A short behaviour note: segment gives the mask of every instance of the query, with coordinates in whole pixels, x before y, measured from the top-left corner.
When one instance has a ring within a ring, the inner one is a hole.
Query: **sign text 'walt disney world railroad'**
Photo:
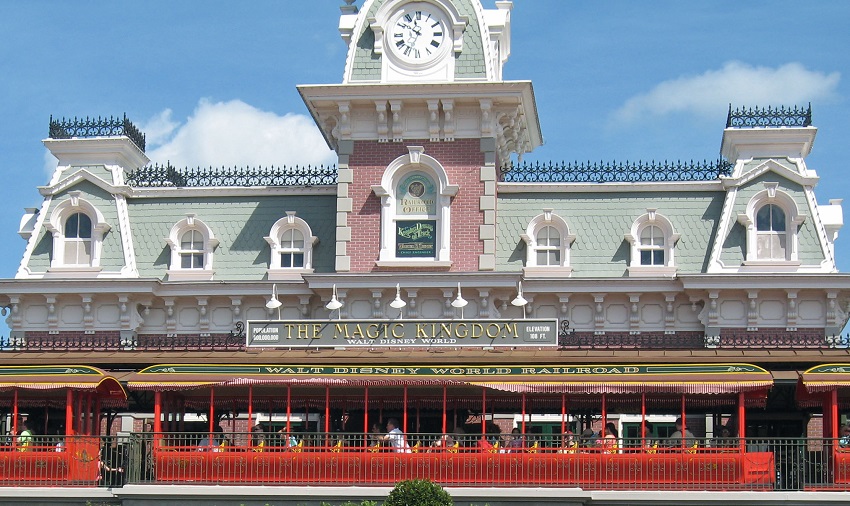
[[[247,321],[247,347],[435,347],[439,346],[460,347],[519,346],[557,346],[557,324],[556,319],[529,319],[525,320],[474,320],[442,321],[412,320],[356,320],[334,321],[300,320],[270,321]]]

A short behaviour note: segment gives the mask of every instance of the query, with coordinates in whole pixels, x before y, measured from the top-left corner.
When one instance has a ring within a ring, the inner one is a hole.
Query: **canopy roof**
[[[804,371],[801,377],[803,385],[809,393],[825,392],[835,390],[850,389],[850,363],[831,363],[816,366]]]
[[[750,364],[728,363],[724,364],[657,364],[568,366],[562,365],[415,365],[364,366],[360,365],[229,365],[222,364],[178,365],[158,365],[146,368],[128,377],[128,388],[133,390],[162,391],[257,385],[323,386],[340,387],[387,386],[477,386],[499,391],[518,393],[561,393],[584,394],[619,393],[651,393],[722,394],[766,390],[773,386],[773,377],[765,369]]]
[[[68,389],[98,393],[101,398],[126,400],[127,396],[124,389],[115,377],[108,375],[101,370],[93,367],[80,365],[56,365],[54,366],[0,366],[0,392],[8,392],[16,389],[47,392],[52,391],[64,391]]]

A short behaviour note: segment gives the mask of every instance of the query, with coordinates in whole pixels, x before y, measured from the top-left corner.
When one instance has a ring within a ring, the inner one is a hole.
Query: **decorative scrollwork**
[[[552,162],[542,163],[538,162],[504,166],[500,169],[503,182],[564,183],[646,182],[709,181],[731,174],[733,165],[725,160],[719,159],[714,161],[678,161],[594,162]]]
[[[733,110],[730,103],[726,127],[731,128],[774,127],[807,127],[812,125],[812,117],[811,102],[807,108],[798,107],[788,108],[784,107],[774,108],[770,107],[764,108],[737,108]]]
[[[51,115],[49,126],[49,138],[56,139],[84,138],[118,136],[126,136],[144,153],[146,141],[144,135],[124,114],[123,118],[100,118],[89,118],[68,120],[64,118],[55,121]]]
[[[168,164],[164,166],[157,165],[142,167],[131,172],[126,179],[130,186],[143,187],[232,187],[271,186],[296,187],[310,187],[336,184],[337,178],[336,166],[312,166],[240,168],[190,168],[178,169]]]

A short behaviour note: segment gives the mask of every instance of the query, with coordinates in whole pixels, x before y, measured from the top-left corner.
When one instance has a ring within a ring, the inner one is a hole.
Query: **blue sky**
[[[46,184],[53,161],[39,141],[46,137],[49,117],[126,115],[148,134],[148,155],[156,161],[195,166],[248,166],[332,162],[332,157],[312,125],[295,85],[341,83],[346,49],[337,32],[340,0],[238,2],[211,0],[86,1],[0,0],[0,173],[5,184],[0,185],[0,277],[14,277],[25,244],[16,234],[24,207],[38,207],[42,200],[35,187]],[[505,68],[505,79],[533,80],[545,145],[525,158],[543,161],[717,159],[728,105],[812,105],[818,133],[808,165],[822,177],[817,192],[819,202],[850,195],[850,178],[841,175],[850,159],[850,1],[808,2],[796,0],[630,1],[515,0],[512,16],[512,54]],[[842,236],[837,243],[840,270],[850,272],[850,241]],[[485,7],[492,8],[495,0],[484,0]]]

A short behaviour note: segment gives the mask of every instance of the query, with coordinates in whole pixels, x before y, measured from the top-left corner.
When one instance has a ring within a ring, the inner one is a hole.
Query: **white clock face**
[[[395,53],[400,57],[409,61],[419,63],[428,61],[437,56],[446,39],[445,26],[441,18],[425,10],[418,9],[406,12],[400,16],[392,27],[390,43]]]

